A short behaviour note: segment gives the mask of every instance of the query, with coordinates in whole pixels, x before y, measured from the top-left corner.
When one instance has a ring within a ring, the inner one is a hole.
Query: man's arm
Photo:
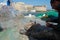
[[[58,23],[58,19],[51,19],[46,21],[51,22]]]

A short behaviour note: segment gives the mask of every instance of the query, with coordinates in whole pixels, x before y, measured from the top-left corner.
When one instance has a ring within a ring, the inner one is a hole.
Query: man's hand
[[[48,15],[44,16],[41,18],[48,18]]]

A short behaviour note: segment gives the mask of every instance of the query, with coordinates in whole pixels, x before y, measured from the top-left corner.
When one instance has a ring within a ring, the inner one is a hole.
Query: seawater
[[[34,22],[38,23],[42,25],[45,25],[46,27],[46,22],[45,21],[40,19],[41,18],[37,18],[37,16],[41,16],[47,12],[27,12],[29,13],[24,13],[24,16],[28,16],[30,14],[34,15],[36,18],[24,18],[22,19],[22,23],[27,23],[31,20]]]
[[[25,15],[23,16],[26,16],[30,14],[37,16],[39,14],[41,15],[47,12],[28,12],[23,14]]]

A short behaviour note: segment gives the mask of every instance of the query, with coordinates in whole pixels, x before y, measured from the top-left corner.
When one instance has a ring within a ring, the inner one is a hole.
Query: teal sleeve
[[[47,15],[49,16],[47,17],[53,16],[54,17],[58,17],[58,12],[54,10],[49,10],[51,11],[47,11],[46,14]]]

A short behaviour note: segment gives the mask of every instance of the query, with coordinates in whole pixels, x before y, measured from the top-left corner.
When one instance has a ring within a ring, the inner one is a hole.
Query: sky
[[[33,6],[40,5],[41,6],[42,5],[46,5],[47,9],[51,9],[50,2],[50,0],[11,0],[14,2],[24,2],[26,4],[35,5]],[[0,2],[6,1],[4,0],[0,0]]]

